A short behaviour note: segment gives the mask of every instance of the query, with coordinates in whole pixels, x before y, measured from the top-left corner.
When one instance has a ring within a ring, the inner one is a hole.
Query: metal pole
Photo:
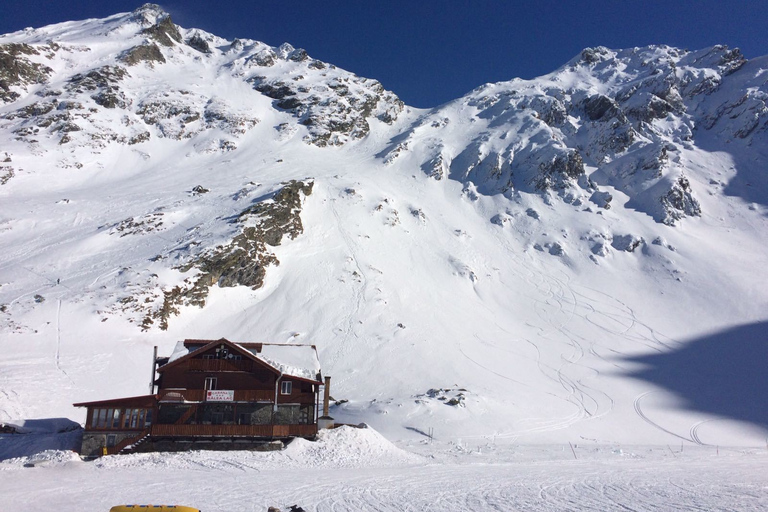
[[[155,381],[157,358],[158,347],[154,346],[152,365],[152,373],[150,381],[149,390],[150,395],[154,394]]]

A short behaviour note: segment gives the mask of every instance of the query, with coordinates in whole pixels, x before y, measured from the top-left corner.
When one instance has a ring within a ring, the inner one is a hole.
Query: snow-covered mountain
[[[148,4],[133,12],[98,20],[64,23],[0,36],[0,345],[0,420],[66,416],[82,421],[72,402],[141,394],[147,389],[153,344],[168,355],[179,338],[226,338],[236,341],[300,342],[317,344],[325,374],[333,375],[334,415],[345,421],[367,421],[395,440],[432,429],[443,438],[491,437],[532,443],[564,440],[649,443],[762,444],[768,419],[765,406],[768,207],[768,57],[746,60],[739,51],[720,46],[692,52],[663,46],[619,50],[589,48],[548,76],[485,85],[452,102],[429,110],[410,108],[379,83],[311,58],[305,50],[241,39],[228,41],[200,30],[177,27],[159,7]]]

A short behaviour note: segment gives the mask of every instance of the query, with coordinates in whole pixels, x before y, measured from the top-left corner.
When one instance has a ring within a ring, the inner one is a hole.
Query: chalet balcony
[[[191,389],[164,389],[159,392],[159,402],[202,402],[206,401],[206,390]],[[274,403],[275,395],[274,390],[234,390],[234,402],[263,402]],[[278,395],[278,403],[288,403],[286,402],[305,404],[315,404],[315,397],[314,393],[297,393],[289,395]]]
[[[316,424],[298,425],[182,425],[172,425],[156,424],[151,427],[151,437],[262,437],[266,438],[277,437],[287,437],[296,436],[307,437],[316,435],[318,430]]]

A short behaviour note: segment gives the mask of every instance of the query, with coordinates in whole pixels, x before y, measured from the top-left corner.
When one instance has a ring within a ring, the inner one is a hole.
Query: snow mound
[[[45,450],[33,455],[13,458],[0,462],[0,470],[5,469],[13,469],[21,467],[39,467],[58,466],[67,464],[71,462],[81,462],[79,455],[75,452],[71,450]]]
[[[371,427],[359,428],[343,426],[332,430],[323,430],[318,435],[317,441],[308,441],[304,439],[295,439],[285,450],[285,455],[294,459],[303,461],[310,467],[360,467],[414,464],[422,461],[421,457],[407,452],[398,448]]]

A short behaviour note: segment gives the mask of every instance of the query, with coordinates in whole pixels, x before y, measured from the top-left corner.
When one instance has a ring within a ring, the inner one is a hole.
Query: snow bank
[[[381,466],[405,464],[414,464],[423,461],[421,457],[399,449],[372,428],[356,428],[344,426],[331,430],[324,430],[319,433],[317,441],[313,442],[302,439],[296,439],[286,448],[285,455],[293,459],[302,461],[307,465],[313,467],[321,466],[326,467],[352,467]]]
[[[371,428],[355,428],[343,426],[333,430],[321,431],[316,442],[299,438],[294,440],[283,451],[269,452],[239,451],[196,451],[173,453],[144,453],[103,457],[93,462],[94,466],[108,470],[131,467],[159,467],[171,469],[213,469],[230,470],[300,468],[342,468],[400,466],[419,463],[424,460],[421,456],[409,453],[396,447],[376,431]]]
[[[13,458],[0,462],[0,470],[15,469],[21,467],[37,467],[58,466],[74,462],[81,462],[79,455],[75,452],[71,450],[45,450],[30,456],[25,456]]]

